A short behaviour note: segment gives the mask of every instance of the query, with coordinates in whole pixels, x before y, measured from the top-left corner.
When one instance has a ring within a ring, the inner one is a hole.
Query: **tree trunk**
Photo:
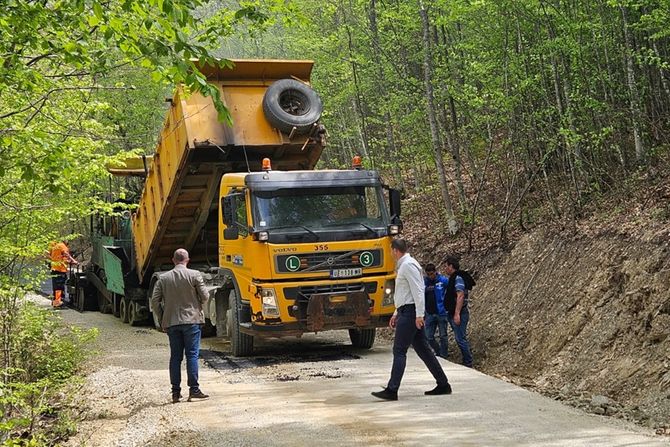
[[[456,180],[458,194],[461,214],[465,216],[468,212],[467,199],[465,195],[465,190],[463,182],[462,167],[462,163],[460,151],[460,139],[458,129],[458,123],[455,102],[447,84],[443,82],[443,87],[450,105],[450,113],[448,113],[444,103],[441,108],[447,144],[452,155],[454,163],[454,172]],[[445,65],[449,65],[448,42],[444,26],[441,27],[442,35],[442,44],[444,47],[444,61]],[[452,129],[450,129],[450,119],[451,121]]]
[[[345,13],[344,17],[346,34],[347,34],[348,54],[352,70],[352,75],[354,83],[355,91],[354,105],[355,109],[358,113],[360,120],[360,124],[359,128],[361,143],[361,155],[367,158],[369,158],[374,168],[374,159],[370,153],[369,148],[369,142],[366,117],[362,105],[362,97],[359,84],[358,69],[355,60],[354,54],[353,37],[351,31],[351,27],[348,23],[348,18]],[[339,4],[343,11],[346,9],[343,4]]]
[[[431,141],[435,157],[436,165],[442,196],[444,202],[447,219],[448,230],[452,235],[457,233],[458,229],[458,224],[454,214],[452,202],[449,195],[443,162],[441,145],[434,104],[434,94],[432,84],[432,67],[430,29],[428,13],[421,0],[419,1],[423,32],[424,56],[424,76],[425,90],[427,105],[427,112],[429,120],[431,135]]]
[[[641,110],[640,106],[641,102],[637,87],[633,59],[633,47],[628,25],[626,6],[620,5],[620,9],[623,23],[623,27],[625,46],[625,54],[627,77],[627,82],[629,93],[630,108],[632,116],[635,147],[636,160],[639,165],[645,162],[647,155],[642,136]]]
[[[387,83],[381,59],[381,51],[379,35],[377,23],[376,0],[371,0],[369,10],[369,25],[372,38],[372,49],[373,57],[376,69],[376,82],[379,93],[380,93],[381,103],[388,104],[388,92],[386,87]],[[391,116],[388,108],[385,108],[383,115],[387,147],[386,154],[391,162],[392,168],[393,176],[397,185],[402,185],[402,177],[400,171],[400,159],[395,141]]]

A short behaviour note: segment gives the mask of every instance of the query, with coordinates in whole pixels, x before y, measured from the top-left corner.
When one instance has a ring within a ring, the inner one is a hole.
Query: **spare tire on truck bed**
[[[280,79],[269,86],[263,98],[263,110],[266,118],[273,127],[287,134],[302,135],[309,133],[313,126],[320,118],[323,108],[321,100],[317,93],[310,87],[304,83],[293,79]]]

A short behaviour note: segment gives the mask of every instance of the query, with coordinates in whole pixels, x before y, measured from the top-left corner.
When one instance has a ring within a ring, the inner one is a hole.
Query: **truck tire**
[[[85,296],[86,292],[84,287],[81,285],[77,286],[76,300],[74,300],[72,304],[74,305],[75,309],[81,312],[84,310],[85,306]]]
[[[119,307],[119,316],[120,320],[124,323],[129,323],[129,311],[130,301],[126,298],[125,297],[120,300]]]
[[[213,324],[211,320],[209,318],[205,318],[205,322],[202,326],[201,331],[201,337],[203,338],[208,337],[212,337],[216,336],[216,328]]]
[[[321,100],[317,93],[310,87],[302,82],[292,79],[280,79],[269,86],[264,95],[262,104],[265,117],[272,126],[286,134],[303,135],[309,133],[315,123],[319,121],[323,108]]]
[[[247,334],[241,333],[239,322],[239,302],[236,290],[231,290],[229,297],[229,307],[230,311],[228,315],[230,316],[228,322],[230,334],[231,347],[233,356],[241,357],[250,355],[253,351],[253,337]]]
[[[349,329],[349,334],[352,345],[356,348],[366,349],[370,349],[373,345],[375,340],[376,332],[376,328],[372,328],[370,329]]]
[[[152,320],[155,328],[160,331],[162,330],[160,321],[158,321],[158,317],[156,313],[154,312],[152,312]]]
[[[84,311],[98,310],[97,291],[92,285],[89,284],[85,286],[80,286],[80,299],[79,303],[81,307],[79,310]]]
[[[230,294],[230,290],[228,290],[215,294],[215,314],[216,336],[230,338],[231,336],[229,328],[229,323],[231,319],[230,304],[229,298]]]
[[[108,314],[112,312],[112,308],[110,303],[109,303],[105,297],[101,292],[97,291],[98,308],[100,312],[104,314]]]
[[[145,322],[146,318],[141,318],[140,306],[138,302],[134,301],[129,301],[128,312],[128,321],[131,326],[138,326]]]

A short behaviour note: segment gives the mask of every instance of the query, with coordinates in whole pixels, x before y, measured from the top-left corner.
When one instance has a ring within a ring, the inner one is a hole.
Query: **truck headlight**
[[[279,310],[277,304],[277,300],[274,288],[261,288],[262,312],[265,317],[275,318],[279,317]]]
[[[394,304],[394,296],[395,280],[386,280],[384,287],[382,303],[382,306],[389,306]]]

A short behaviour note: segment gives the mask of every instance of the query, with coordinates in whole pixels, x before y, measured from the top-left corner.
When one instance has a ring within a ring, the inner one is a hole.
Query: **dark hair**
[[[429,263],[425,265],[425,270],[427,273],[430,272],[436,271],[436,268],[434,264],[433,263]]]
[[[445,261],[445,262],[447,265],[451,265],[455,270],[459,270],[460,268],[459,262],[458,258],[457,258],[453,256],[448,256]]]
[[[408,249],[408,245],[406,241],[403,239],[394,239],[391,244],[392,249],[396,249],[397,250],[401,253],[406,253]]]

